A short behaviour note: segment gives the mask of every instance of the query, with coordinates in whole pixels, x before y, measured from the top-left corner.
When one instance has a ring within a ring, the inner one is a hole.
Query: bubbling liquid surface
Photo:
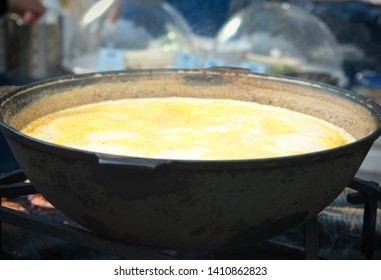
[[[198,160],[230,160],[267,158],[302,154],[330,149],[353,142],[355,138],[343,129],[318,118],[278,107],[249,102],[224,99],[209,99],[170,97],[168,98],[145,98],[108,101],[81,106],[64,110],[47,115],[34,121],[23,128],[22,132],[34,138],[69,147],[104,153],[137,157],[171,159]]]

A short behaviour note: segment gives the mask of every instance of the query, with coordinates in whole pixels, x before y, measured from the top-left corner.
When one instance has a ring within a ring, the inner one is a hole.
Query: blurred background
[[[201,68],[213,66],[240,66],[262,73],[298,76],[346,87],[360,86],[377,84],[377,76],[381,67],[381,1],[361,0],[354,1],[330,0],[325,1],[227,0],[192,1],[176,0],[84,0],[80,1],[66,0],[40,0],[47,10],[37,21],[32,24],[19,15],[9,12],[2,15],[0,25],[0,62],[1,84],[19,84],[64,74],[139,68],[173,67],[178,68]]]
[[[84,0],[80,1],[66,0],[40,0],[47,10],[37,21],[32,24],[19,15],[9,12],[2,15],[0,26],[0,62],[1,84],[18,84],[64,74],[139,68],[175,67],[180,68],[201,68],[213,66],[239,66],[263,73],[297,76],[347,87],[364,85],[366,79],[373,84],[381,67],[381,1],[369,0],[346,1],[332,0],[323,1],[227,0],[192,1],[176,0]]]

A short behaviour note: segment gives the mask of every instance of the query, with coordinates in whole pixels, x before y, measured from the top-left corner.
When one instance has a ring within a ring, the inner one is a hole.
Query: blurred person
[[[46,8],[37,0],[0,0],[0,15],[1,15],[7,12],[11,12],[15,13],[19,15],[27,21],[31,23],[32,23],[36,21],[46,12]]]

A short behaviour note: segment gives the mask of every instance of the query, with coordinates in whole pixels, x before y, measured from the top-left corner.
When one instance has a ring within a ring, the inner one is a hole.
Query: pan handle
[[[115,166],[126,167],[134,169],[143,170],[154,170],[158,168],[163,166],[168,165],[174,161],[168,160],[155,159],[137,158],[131,158],[125,157],[115,156],[100,154],[96,154],[98,158],[98,162],[100,165],[109,166]]]
[[[7,94],[7,93],[16,89],[18,87],[14,86],[0,86],[0,98],[1,98]]]

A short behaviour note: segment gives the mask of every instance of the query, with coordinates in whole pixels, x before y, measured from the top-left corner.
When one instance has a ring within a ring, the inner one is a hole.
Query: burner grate
[[[110,239],[96,234],[78,225],[70,225],[52,221],[46,217],[34,214],[30,214],[0,206],[0,229],[1,227],[1,222],[7,223],[16,226],[39,233],[54,237],[86,247],[98,250],[108,254],[117,256],[128,259],[173,259],[173,257],[162,253],[158,250],[150,249],[128,244]],[[30,182],[25,182],[26,178],[22,171],[18,170],[0,177],[0,197],[12,198],[32,194],[38,193]],[[0,231],[0,240],[2,240],[1,235],[1,230]]]
[[[190,256],[185,252],[180,252],[166,251],[128,244],[99,235],[80,226],[74,223],[68,224],[52,220],[42,215],[23,213],[19,211],[13,210],[0,205],[0,241],[2,241],[1,230],[2,222],[28,230],[56,238],[101,252],[126,259],[176,259]],[[376,239],[376,220],[378,201],[381,201],[381,188],[376,183],[354,178],[348,187],[356,191],[347,195],[348,202],[355,205],[364,204],[364,209],[363,226],[362,231],[361,254],[368,259],[373,258]],[[0,197],[12,198],[37,193],[32,184],[26,181],[25,175],[19,170],[0,176]],[[304,242],[302,250],[305,259],[318,259],[323,257],[319,255],[319,223],[317,215],[303,226],[304,234]],[[297,251],[301,251],[293,246],[285,245],[290,250]],[[279,247],[280,245],[275,242],[272,246]],[[0,250],[2,249],[0,242]]]
[[[357,191],[357,192],[348,195],[347,198],[348,202],[354,205],[364,205],[363,227],[362,230],[361,253],[367,257],[365,258],[371,259],[374,254],[374,250],[376,242],[376,226],[377,216],[378,202],[381,201],[381,189],[379,185],[375,182],[366,181],[356,178],[355,178],[350,182],[349,187]]]

